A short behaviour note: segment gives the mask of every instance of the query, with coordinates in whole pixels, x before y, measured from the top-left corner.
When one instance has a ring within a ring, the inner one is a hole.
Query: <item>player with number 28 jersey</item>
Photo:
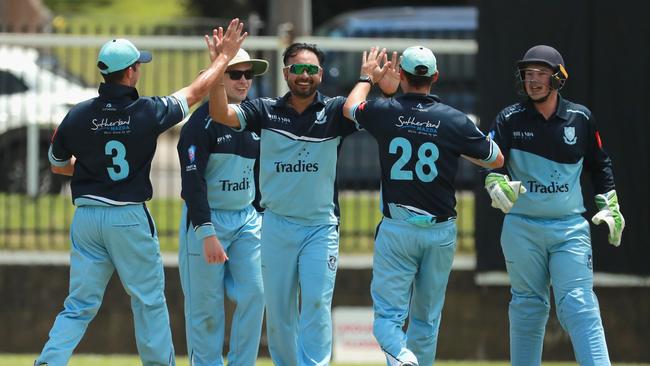
[[[383,218],[377,230],[373,260],[373,277],[371,286],[374,314],[373,332],[386,357],[388,366],[407,366],[430,365],[434,362],[438,331],[445,292],[455,249],[456,237],[454,180],[461,154],[477,165],[500,167],[504,162],[497,145],[484,135],[465,114],[441,102],[430,90],[438,75],[436,59],[431,50],[420,46],[412,46],[403,52],[398,72],[396,52],[390,63],[386,62],[383,50],[371,49],[370,53],[364,53],[360,80],[347,98],[343,113],[366,129],[378,142],[381,171],[381,202]],[[389,99],[365,100],[374,82],[384,83],[386,79],[398,80],[404,95]],[[402,330],[407,316],[410,322],[406,335]],[[379,68],[379,62],[384,59],[384,66]]]

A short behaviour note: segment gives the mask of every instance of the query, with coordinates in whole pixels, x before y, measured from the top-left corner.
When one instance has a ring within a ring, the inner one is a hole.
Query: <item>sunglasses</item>
[[[293,64],[285,67],[286,68],[288,68],[289,72],[293,74],[300,75],[304,73],[305,71],[310,75],[314,75],[318,73],[320,71],[321,67],[317,65],[309,64]]]
[[[231,80],[240,80],[243,75],[246,80],[249,80],[253,79],[254,74],[252,69],[248,70],[243,70],[245,71],[239,70],[234,70],[226,71],[226,72]]]

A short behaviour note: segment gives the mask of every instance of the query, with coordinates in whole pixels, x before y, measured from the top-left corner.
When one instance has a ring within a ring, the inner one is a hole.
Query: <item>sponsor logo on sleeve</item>
[[[196,147],[195,145],[191,145],[188,149],[188,159],[189,163],[186,167],[186,171],[193,171],[197,170],[196,163],[195,165],[196,153]]]

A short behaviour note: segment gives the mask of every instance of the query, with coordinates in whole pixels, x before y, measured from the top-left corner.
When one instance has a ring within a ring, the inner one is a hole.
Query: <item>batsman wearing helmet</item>
[[[607,223],[609,230],[609,243],[619,246],[625,222],[620,212],[615,188],[611,161],[605,151],[591,112],[586,107],[566,100],[559,93],[568,77],[563,58],[557,50],[544,44],[530,48],[517,64],[516,78],[527,100],[505,108],[497,116],[490,133],[495,142],[500,146],[506,159],[507,172],[490,172],[486,177],[485,186],[492,200],[492,206],[506,213],[501,236],[501,243],[511,284],[512,297],[509,306],[511,360],[513,365],[540,365],[545,327],[550,309],[550,286],[553,286],[558,319],[571,338],[576,359],[580,365],[610,365],[609,357],[597,299],[593,289],[592,251],[589,224],[581,214],[585,211],[580,180],[583,169],[590,173],[591,181],[597,194],[595,198],[599,211],[591,220],[596,224]]]

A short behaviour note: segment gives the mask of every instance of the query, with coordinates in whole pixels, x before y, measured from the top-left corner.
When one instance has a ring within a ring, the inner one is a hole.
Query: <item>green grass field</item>
[[[48,195],[33,199],[20,195],[0,194],[0,250],[28,249],[45,250],[67,250],[69,246],[68,231],[74,211],[70,198],[62,195]],[[378,192],[348,193],[344,192],[340,195],[341,215],[341,252],[368,253],[372,251],[375,228],[381,217]],[[147,203],[156,223],[162,250],[167,251],[177,251],[177,237],[182,201],[178,199],[155,199]],[[469,253],[473,251],[474,243],[474,198],[472,193],[459,193],[457,206],[459,233],[458,247],[460,252]]]
[[[68,366],[140,366],[141,362],[137,357],[133,356],[116,355],[112,356],[92,355],[79,355],[72,358]],[[0,354],[0,366],[31,365],[36,355],[22,355]],[[440,361],[435,363],[438,366],[509,366],[508,362],[468,361]],[[544,362],[544,366],[573,366],[578,365],[574,362]],[[187,357],[179,357],[177,360],[177,366],[188,366],[188,362]],[[260,359],[257,363],[258,366],[272,366],[270,359]],[[614,366],[648,366],[648,364],[637,364],[613,363]],[[350,366],[359,364],[352,364],[332,363],[333,366]],[[382,366],[386,364],[363,364],[371,366]]]

